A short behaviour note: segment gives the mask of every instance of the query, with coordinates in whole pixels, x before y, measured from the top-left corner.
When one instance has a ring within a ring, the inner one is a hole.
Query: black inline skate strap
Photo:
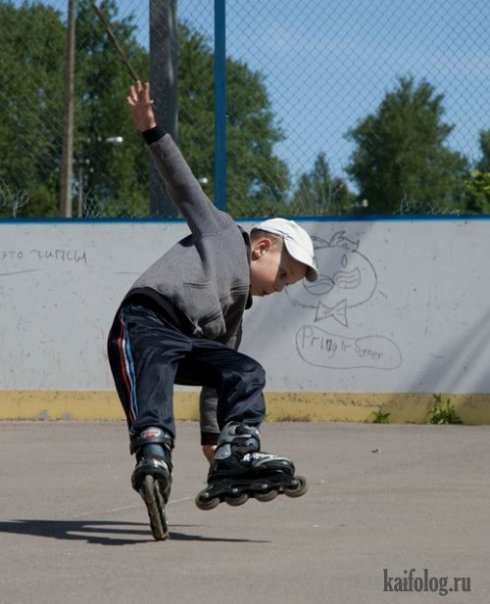
[[[130,451],[133,455],[137,450],[146,445],[153,444],[159,444],[164,446],[171,451],[173,447],[173,440],[171,436],[162,429],[155,427],[144,428],[139,434],[131,437],[130,443]]]

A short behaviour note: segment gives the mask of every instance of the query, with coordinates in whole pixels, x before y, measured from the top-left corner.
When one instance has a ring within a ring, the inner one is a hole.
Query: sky
[[[435,87],[436,93],[444,95],[445,121],[456,125],[448,141],[451,147],[474,159],[479,157],[478,130],[490,127],[490,2],[486,0],[269,0],[227,0],[227,54],[263,74],[276,119],[287,138],[275,147],[276,153],[287,161],[293,175],[310,170],[318,153],[325,152],[334,175],[343,176],[354,146],[345,136],[359,121],[376,110],[386,93],[395,87],[400,76],[413,75],[419,82],[423,77]],[[177,0],[178,16],[206,35],[213,45],[213,0]],[[148,45],[148,2],[139,0],[118,0],[121,17],[134,12],[140,43]],[[49,0],[49,4],[63,10],[67,0]]]

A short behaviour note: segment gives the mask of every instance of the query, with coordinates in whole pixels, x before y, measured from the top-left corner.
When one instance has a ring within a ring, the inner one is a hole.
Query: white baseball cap
[[[262,230],[282,237],[286,248],[288,252],[294,259],[307,266],[305,278],[309,281],[317,281],[319,274],[314,254],[314,248],[313,243],[308,233],[294,221],[281,218],[272,218],[264,221],[254,226],[252,230]]]

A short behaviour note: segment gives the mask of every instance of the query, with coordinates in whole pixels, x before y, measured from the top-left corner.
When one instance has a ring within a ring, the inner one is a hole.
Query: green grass
[[[455,409],[449,397],[444,398],[442,394],[433,394],[434,403],[429,412],[429,423],[434,425],[455,424],[463,424],[463,422],[457,414]]]
[[[388,412],[384,411],[383,406],[382,404],[374,413],[374,418],[372,422],[372,423],[379,424],[389,424],[391,420],[390,419],[390,415],[392,415]]]

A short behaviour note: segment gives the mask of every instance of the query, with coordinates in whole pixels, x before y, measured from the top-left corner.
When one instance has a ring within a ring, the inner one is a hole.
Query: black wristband
[[[143,130],[142,135],[146,143],[150,145],[163,137],[165,133],[163,129],[156,126],[152,128],[144,131]]]

